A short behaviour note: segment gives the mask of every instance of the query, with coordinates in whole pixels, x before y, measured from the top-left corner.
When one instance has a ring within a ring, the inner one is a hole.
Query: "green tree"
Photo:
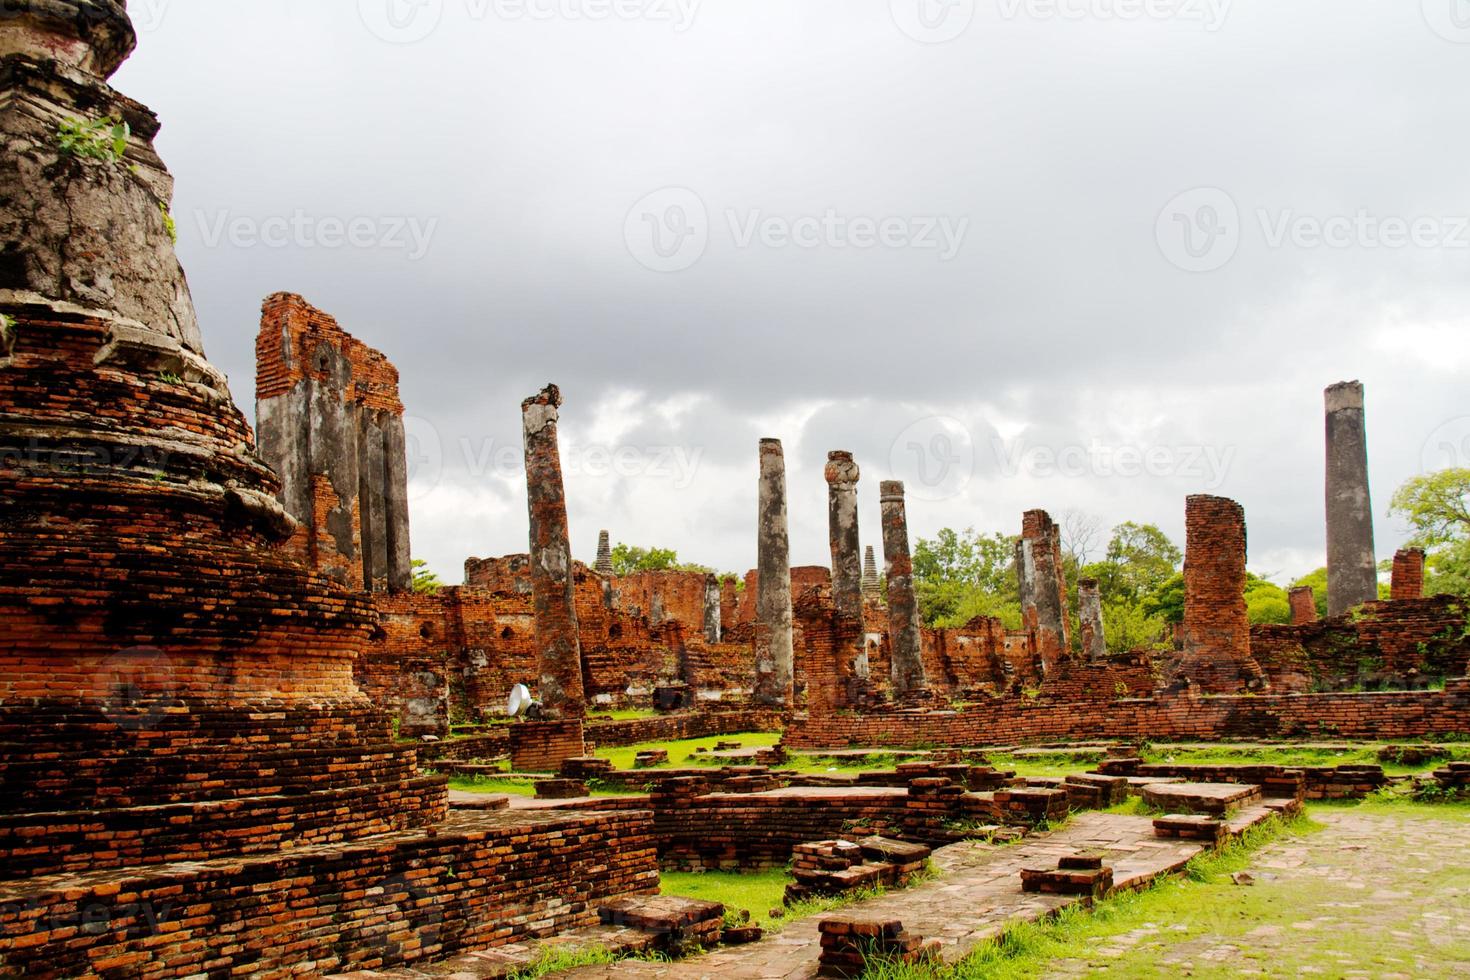
[[[1165,623],[1172,624],[1182,623],[1184,619],[1185,593],[1185,585],[1183,573],[1176,573],[1146,596],[1139,605],[1146,615],[1160,617]]]
[[[1426,593],[1470,596],[1470,468],[1452,468],[1410,479],[1394,495],[1389,513],[1405,518],[1414,533],[1409,544],[1427,549]]]
[[[1104,560],[1084,568],[1081,576],[1097,579],[1104,602],[1125,601],[1135,603],[1157,590],[1175,574],[1183,559],[1181,550],[1156,525],[1127,522],[1115,528]]]
[[[412,577],[412,588],[415,593],[422,594],[435,594],[443,587],[443,583],[433,571],[429,569],[425,561],[416,559],[411,561]]]
[[[668,571],[672,570],[711,573],[712,569],[699,565],[679,562],[677,552],[671,549],[657,548],[643,548],[620,543],[612,549],[611,558],[614,574],[619,577],[631,575],[641,572]]]
[[[1124,601],[1113,601],[1104,604],[1104,632],[1108,650],[1126,652],[1142,648],[1166,647],[1171,625],[1161,614],[1148,612],[1147,604]]]
[[[1315,602],[1320,618],[1326,618],[1328,614],[1328,575],[1326,567],[1322,567],[1292,583],[1291,588],[1309,587],[1313,589]]]
[[[1288,592],[1268,580],[1248,573],[1245,595],[1250,624],[1255,625],[1262,624],[1289,625],[1292,619]]]
[[[924,623],[933,626],[961,626],[976,616],[994,616],[1018,627],[1020,621],[1018,591],[1013,568],[1015,538],[1000,534],[978,534],[972,527],[960,532],[945,528],[935,538],[917,540],[913,554],[915,590]]]

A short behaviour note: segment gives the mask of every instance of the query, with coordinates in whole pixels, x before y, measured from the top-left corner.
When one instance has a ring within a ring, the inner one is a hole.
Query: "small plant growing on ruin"
[[[182,377],[173,372],[163,372],[158,375],[158,380],[164,383],[180,385],[184,383]]]
[[[57,136],[59,148],[63,156],[117,163],[124,158],[131,135],[131,129],[128,123],[116,117],[110,116],[95,120],[84,120],[71,117],[64,120],[58,128]]]
[[[166,232],[173,244],[178,244],[178,235],[176,222],[167,204],[163,202],[159,202],[159,206]]]

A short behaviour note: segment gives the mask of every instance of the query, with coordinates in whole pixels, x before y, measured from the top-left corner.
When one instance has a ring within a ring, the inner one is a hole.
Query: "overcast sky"
[[[1390,557],[1405,531],[1386,511],[1394,488],[1421,470],[1465,461],[1470,435],[1470,4],[1463,0],[544,0],[131,0],[141,46],[113,83],[161,114],[160,151],[178,179],[174,213],[208,352],[253,420],[253,346],[262,298],[277,290],[298,291],[399,366],[411,437],[413,552],[455,583],[464,559],[527,549],[519,402],[550,380],[560,384],[573,552],[590,562],[600,527],[619,541],[676,548],[682,559],[740,571],[755,564],[757,440],[774,435],[787,445],[794,564],[828,563],[823,467],[828,449],[854,450],[863,469],[864,541],[877,545],[877,482],[906,479],[915,537],[949,526],[1016,532],[1030,507],[1157,523],[1183,545],[1184,497],[1202,491],[1238,498],[1248,510],[1252,569],[1284,581],[1324,563],[1322,388],[1353,377],[1366,382],[1379,557]]]

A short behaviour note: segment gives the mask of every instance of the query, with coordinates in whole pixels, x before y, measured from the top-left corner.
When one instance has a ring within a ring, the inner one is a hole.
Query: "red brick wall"
[[[1187,545],[1184,574],[1185,584],[1184,653],[1179,674],[1207,693],[1234,693],[1260,684],[1263,674],[1251,656],[1249,619],[1245,599],[1247,543],[1244,510],[1238,503],[1220,497],[1191,496],[1187,504]]]
[[[1391,594],[1392,600],[1415,600],[1423,598],[1424,588],[1425,552],[1420,549],[1404,549],[1396,553],[1393,564]]]
[[[1212,697],[1161,697],[1125,701],[1061,702],[1007,700],[967,707],[963,713],[937,712],[923,715],[875,714],[860,716],[797,717],[787,729],[785,743],[792,748],[837,748],[849,746],[983,746],[1051,739],[1114,738],[1204,739],[1287,737],[1326,737],[1392,739],[1470,731],[1470,678],[1448,681],[1445,691],[1379,694],[1216,696]]]

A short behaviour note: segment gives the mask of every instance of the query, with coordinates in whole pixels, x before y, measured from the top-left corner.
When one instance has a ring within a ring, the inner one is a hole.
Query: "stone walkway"
[[[900,918],[911,933],[943,941],[945,961],[956,962],[982,942],[995,938],[1010,922],[1035,919],[1077,900],[1073,898],[1022,893],[1018,874],[1023,866],[1055,866],[1058,857],[1080,851],[1099,852],[1115,869],[1115,882],[1119,888],[1138,887],[1178,870],[1203,849],[1196,843],[1155,839],[1150,818],[1093,812],[1076,815],[1060,832],[1028,838],[1022,844],[1001,847],[971,843],[939,849],[933,858],[943,876],[908,891],[894,892],[835,914],[869,913]],[[581,980],[604,977],[671,978],[735,980],[795,980],[815,976],[820,952],[817,924],[829,916],[815,916],[789,923],[783,932],[758,944],[720,951],[681,963],[626,962],[571,971],[559,976]],[[1243,828],[1273,815],[1264,807],[1252,807],[1231,820],[1232,829]]]
[[[1187,914],[1178,921],[1152,923],[1102,941],[1085,958],[1057,962],[1048,976],[1079,976],[1232,978],[1241,976],[1391,979],[1470,977],[1470,820],[1449,810],[1441,818],[1432,812],[1314,808],[1310,816],[1327,827],[1318,833],[1270,844],[1255,855],[1249,872],[1256,882],[1248,888],[1224,884],[1200,893],[1207,910]]]

